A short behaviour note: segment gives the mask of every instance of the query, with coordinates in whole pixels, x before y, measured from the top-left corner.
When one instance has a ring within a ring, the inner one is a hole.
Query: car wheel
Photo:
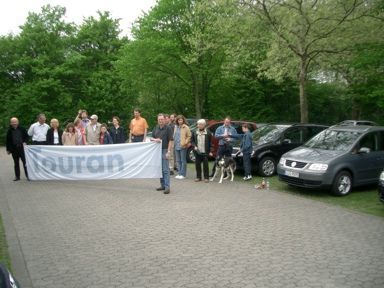
[[[265,157],[261,159],[259,163],[259,174],[264,177],[269,177],[274,175],[276,170],[276,164],[274,159],[270,157]]]
[[[350,173],[346,171],[340,171],[336,176],[333,183],[332,189],[332,193],[335,195],[340,196],[344,196],[350,193],[352,188],[352,177]]]
[[[187,162],[192,163],[196,162],[195,161],[195,155],[194,151],[192,147],[190,147],[189,149],[188,147],[187,154]]]

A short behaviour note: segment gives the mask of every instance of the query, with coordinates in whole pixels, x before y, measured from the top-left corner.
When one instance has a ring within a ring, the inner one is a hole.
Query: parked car
[[[377,124],[375,122],[367,120],[345,120],[341,122],[337,125],[348,126],[364,125],[369,126],[376,126]]]
[[[379,200],[384,203],[384,171],[382,171],[379,178],[379,184],[378,188],[379,196]]]
[[[237,133],[242,134],[243,134],[242,130],[242,126],[245,122],[246,123],[250,125],[250,130],[251,132],[257,129],[257,127],[256,123],[252,122],[245,121],[231,120],[231,125],[236,129]],[[216,129],[220,126],[224,124],[224,121],[210,120],[206,122],[208,123],[207,128],[212,134],[214,137],[215,133]],[[211,152],[213,153],[213,157],[217,157],[216,156],[218,149],[218,144],[219,140],[212,136],[212,140],[211,147],[212,145]],[[190,162],[195,162],[195,156],[193,151],[193,147],[190,147],[187,152],[187,161]]]
[[[269,177],[275,174],[277,164],[284,153],[301,145],[318,133],[327,128],[328,126],[313,124],[288,124],[282,123],[280,124],[269,124],[257,129],[253,134],[253,151],[251,155],[252,172],[257,173],[265,177]],[[243,162],[242,153],[237,151],[240,149],[235,147],[233,156],[237,164],[238,169],[243,169]]]
[[[313,188],[321,188],[330,189],[333,194],[341,196],[349,194],[353,187],[370,184],[375,184],[384,166],[384,127],[378,126],[347,126],[337,125],[321,132],[302,146],[295,149],[283,155],[278,165],[277,170],[280,180],[294,186]]]

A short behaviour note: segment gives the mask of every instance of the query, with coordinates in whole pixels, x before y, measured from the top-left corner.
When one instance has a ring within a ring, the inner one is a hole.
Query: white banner
[[[99,180],[110,179],[133,178],[160,178],[162,175],[161,152],[161,143],[149,142],[145,143],[114,144],[108,145],[70,146],[51,146],[47,145],[41,146],[37,145],[29,146],[25,146],[25,152],[29,177],[32,180]]]

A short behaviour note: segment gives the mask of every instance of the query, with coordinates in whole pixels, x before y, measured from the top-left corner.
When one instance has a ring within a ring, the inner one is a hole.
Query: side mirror
[[[366,154],[370,153],[371,149],[366,147],[363,147],[359,149],[358,152],[360,154]]]
[[[290,144],[291,142],[291,140],[289,139],[284,139],[282,142],[282,144]]]

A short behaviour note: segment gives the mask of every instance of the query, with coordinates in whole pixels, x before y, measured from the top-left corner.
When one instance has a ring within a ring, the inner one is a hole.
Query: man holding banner
[[[165,123],[165,119],[164,114],[158,114],[157,121],[158,119],[158,124],[155,128],[152,133],[152,141],[158,142],[162,142],[162,178],[160,178],[160,182],[161,186],[155,190],[159,191],[164,191],[164,194],[170,194],[170,177],[169,160],[171,156],[173,149],[173,130]]]
[[[16,117],[10,118],[10,126],[7,133],[6,138],[6,147],[7,153],[12,155],[14,162],[14,167],[15,177],[14,181],[20,181],[20,167],[19,163],[21,158],[24,169],[25,175],[28,180],[28,176],[26,164],[26,160],[24,150],[24,146],[28,141],[28,136],[27,131],[23,127],[19,126],[19,121]]]

